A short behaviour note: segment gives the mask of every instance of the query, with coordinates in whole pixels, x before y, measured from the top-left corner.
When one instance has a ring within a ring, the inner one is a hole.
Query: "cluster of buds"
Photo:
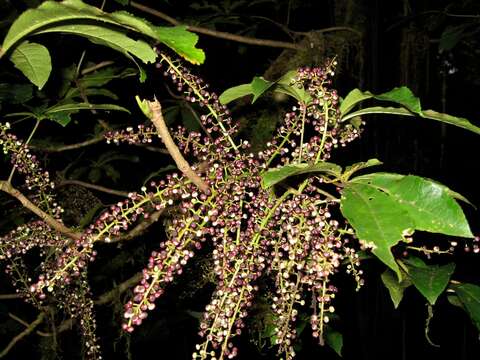
[[[359,260],[355,250],[349,247],[348,230],[339,229],[339,222],[332,219],[332,215],[329,210],[330,205],[327,199],[323,200],[324,205],[319,207],[319,197],[307,193],[294,196],[280,205],[275,214],[274,222],[282,225],[277,229],[275,238],[271,240],[272,246],[270,271],[275,275],[276,293],[272,299],[272,309],[275,316],[276,343],[279,347],[279,353],[283,353],[286,359],[293,359],[295,355],[293,345],[297,334],[295,323],[299,309],[306,304],[305,291],[312,294],[310,301],[314,310],[311,319],[312,334],[323,344],[324,324],[329,322],[329,314],[335,310],[331,303],[337,290],[331,283],[332,277],[338,270],[344,260],[350,260],[349,271],[353,273],[359,284],[364,282],[361,278],[362,271],[358,270]]]
[[[204,82],[201,78],[191,73],[189,69],[182,64],[180,60],[174,60],[158,49],[159,60],[157,67],[164,70],[163,74],[171,80],[176,87],[178,92],[182,94],[185,100],[191,103],[198,104],[201,109],[205,111],[205,114],[200,116],[200,120],[205,131],[215,139],[216,145],[223,147],[229,152],[238,149],[235,143],[232,139],[237,131],[237,126],[232,123],[232,119],[228,108],[220,102],[217,94],[209,89],[209,85]]]
[[[0,260],[5,260],[18,255],[23,255],[33,248],[38,247],[42,248],[45,247],[61,246],[67,244],[67,239],[54,231],[41,220],[36,220],[29,223],[19,226],[5,235],[0,237]]]
[[[46,211],[59,220],[63,210],[56,202],[53,192],[54,188],[54,183],[50,178],[49,172],[42,169],[38,160],[35,155],[31,154],[29,147],[26,143],[18,139],[16,135],[9,133],[10,125],[8,122],[4,124],[0,124],[0,141],[4,154],[10,154],[11,164],[18,172],[25,176],[25,184],[27,188],[31,193],[30,197],[31,201],[44,211]]]
[[[169,205],[173,205],[175,200],[185,195],[185,189],[183,185],[183,179],[176,174],[168,176],[166,181],[160,181],[159,183],[151,182],[150,186],[151,190],[147,191],[146,187],[142,188],[142,193],[130,193],[128,198],[113,205],[99,216],[96,221],[87,228],[79,239],[59,251],[56,262],[45,268],[43,273],[35,284],[31,285],[30,290],[42,298],[46,296],[44,290],[51,292],[57,287],[62,287],[71,283],[74,278],[78,278],[86,269],[88,263],[94,260],[96,256],[94,245],[98,241],[110,242],[122,232],[128,231],[137,221],[140,217],[148,218],[152,212],[162,210]]]
[[[156,130],[153,126],[146,126],[140,123],[135,130],[133,127],[128,127],[119,131],[110,131],[106,132],[104,136],[106,140],[107,144],[113,143],[117,145],[121,143],[134,144],[148,144],[152,142],[154,137],[158,137]]]
[[[231,140],[234,131],[229,114],[204,82],[192,74],[179,63],[160,53],[160,67],[164,68],[164,75],[170,78],[187,100],[208,110],[200,119],[208,134],[188,132],[180,126],[173,134],[183,153],[191,152],[199,159],[208,163],[204,179],[210,188],[209,194],[200,194],[192,188],[193,193],[182,196],[179,204],[181,216],[172,221],[167,231],[167,239],[158,251],[153,252],[140,282],[134,289],[133,299],[126,304],[124,330],[130,332],[147,317],[147,311],[154,309],[156,299],[164,293],[166,285],[182,272],[185,265],[206,240],[213,246],[213,271],[217,285],[201,321],[199,333],[204,342],[198,344],[192,357],[200,359],[230,359],[237,355],[238,350],[232,339],[241,333],[258,288],[257,280],[264,274],[274,275],[276,292],[272,299],[272,308],[276,318],[276,336],[279,349],[290,360],[295,356],[293,345],[296,336],[295,323],[300,307],[305,305],[304,291],[312,293],[311,303],[314,310],[311,319],[313,334],[322,341],[324,326],[329,320],[328,314],[334,310],[331,302],[337,290],[330,282],[343,260],[350,260],[348,271],[354,275],[358,282],[362,282],[358,258],[354,249],[349,246],[348,230],[341,230],[327,208],[336,204],[316,191],[312,180],[296,195],[292,194],[280,200],[272,193],[262,188],[260,174],[279,154],[281,163],[304,161],[317,162],[327,159],[332,149],[357,137],[359,132],[349,129],[346,134],[339,122],[338,95],[328,87],[335,63],[329,63],[325,69],[317,68],[302,68],[292,84],[303,87],[310,95],[313,101],[292,108],[275,137],[259,155],[248,154],[249,142],[242,142],[237,146]]]

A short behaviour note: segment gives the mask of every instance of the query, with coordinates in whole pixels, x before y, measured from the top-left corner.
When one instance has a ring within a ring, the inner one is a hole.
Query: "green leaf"
[[[21,104],[27,102],[33,98],[33,86],[30,84],[18,84],[4,83],[0,83],[0,104],[4,102],[12,104]]]
[[[66,104],[62,104],[53,106],[45,110],[43,117],[54,121],[58,123],[64,127],[71,121],[70,115],[77,112],[81,110],[100,110],[117,111],[121,111],[130,113],[128,109],[114,104],[100,104],[78,103],[70,103]]]
[[[343,335],[339,332],[330,330],[326,332],[325,336],[325,340],[326,344],[332,348],[340,357],[342,356],[343,340]]]
[[[46,113],[49,114],[57,112],[67,111],[90,110],[100,110],[121,111],[129,113],[131,112],[129,110],[121,106],[113,104],[101,104],[79,103],[73,103],[69,104],[66,104],[53,106],[47,109]]]
[[[225,105],[239,98],[252,94],[251,84],[244,84],[233,87],[232,87],[224,91],[219,97],[219,101],[224,105]]]
[[[466,311],[466,309],[465,307],[458,296],[459,295],[453,294],[448,294],[447,297],[448,302],[454,306],[458,307]]]
[[[71,118],[72,112],[63,111],[65,112],[60,112],[49,114],[46,115],[46,118],[59,124],[63,127],[67,126],[71,121],[72,120]]]
[[[72,34],[85,37],[95,44],[105,45],[126,55],[130,54],[133,55],[141,60],[145,63],[153,63],[156,59],[157,55],[153,48],[148,43],[143,40],[135,40],[125,34],[123,30],[119,30],[102,25],[78,24],[67,24],[63,25],[58,25],[43,29],[39,29],[36,34],[54,33],[56,32]]]
[[[92,73],[84,75],[83,77],[78,80],[80,88],[102,87],[111,81],[115,79],[123,79],[127,77],[136,75],[136,70],[132,68],[123,69],[119,67],[105,67],[107,68],[100,69]]]
[[[50,54],[47,48],[40,44],[24,41],[14,49],[10,56],[10,59],[16,68],[20,70],[30,81],[40,89],[44,86],[48,79],[52,69]]]
[[[360,241],[372,247],[372,251],[377,257],[394,271],[401,280],[401,275],[400,270],[391,252],[391,248],[403,239],[404,234],[414,228],[414,222],[411,218],[406,210],[398,206],[397,201],[386,193],[378,189],[367,184],[349,182],[343,190],[341,201],[341,212],[353,227]]]
[[[186,30],[186,26],[176,26],[174,27],[155,27],[155,32],[157,36],[157,39],[169,47],[187,60],[194,64],[202,64],[205,60],[205,54],[202,50],[195,47],[199,37],[195,34]]]
[[[466,283],[465,284],[455,285],[453,288],[467,311],[471,319],[480,332],[480,286],[472,284]]]
[[[468,237],[473,237],[469,225],[461,208],[452,196],[452,192],[445,186],[425,178],[411,175],[405,176],[398,176],[397,174],[373,173],[352,179],[353,182],[365,184],[389,195],[396,201],[396,206],[406,210],[415,224],[414,229],[436,233],[440,233],[453,236]]]
[[[253,96],[252,103],[253,103],[266,91],[275,83],[266,80],[262,77],[254,77],[250,85]]]
[[[310,104],[312,100],[310,95],[303,87],[299,87],[296,85],[292,85],[293,81],[297,75],[297,70],[292,70],[288,72],[277,81],[277,85],[274,91],[286,94],[294,98],[301,103],[306,104]]]
[[[376,166],[382,165],[382,162],[380,160],[373,158],[375,159],[370,159],[366,162],[359,162],[354,164],[350,166],[347,166],[342,177],[346,182],[350,177],[352,175],[356,172],[363,169],[371,167]]]
[[[341,103],[339,108],[341,115],[346,114],[350,111],[359,103],[367,99],[373,98],[373,94],[367,91],[363,93],[360,89],[356,88],[355,88],[347,94]]]
[[[480,127],[474,125],[468,120],[464,118],[452,116],[452,115],[437,112],[433,110],[426,110],[422,112],[422,113],[425,118],[434,120],[452,125],[471,131],[475,133],[480,134]]]
[[[340,110],[342,117],[352,110],[356,105],[365,100],[373,98],[377,100],[393,102],[403,106],[410,111],[421,116],[421,106],[419,98],[414,95],[409,88],[404,86],[402,87],[396,87],[388,92],[376,95],[368,91],[362,92],[361,90],[357,89],[352,90],[345,98],[340,105]]]
[[[163,43],[194,64],[202,63],[206,57],[203,51],[195,47],[198,40],[197,35],[187,31],[185,26],[165,27],[158,27],[151,24],[147,21],[123,11],[109,14],[93,6],[86,4],[79,0],[66,0],[61,2],[45,1],[37,9],[29,9],[20,15],[10,28],[0,51],[0,58],[21,40],[30,35],[46,32],[55,27],[78,25],[104,27],[124,34],[128,31],[133,31],[144,35]],[[112,39],[107,36],[95,42],[107,44],[112,47],[113,43]],[[92,33],[89,37],[92,41]],[[113,28],[111,26],[124,28]]]
[[[442,266],[436,265],[426,265],[422,267],[413,266],[407,264],[408,273],[413,284],[428,301],[432,305],[434,305],[438,297],[446,288],[455,269],[455,263],[451,263]]]
[[[456,126],[473,132],[480,135],[480,127],[473,124],[467,119],[446,114],[437,112],[432,110],[426,110],[422,112],[422,117],[428,119],[429,119]],[[403,108],[385,107],[378,107],[371,107],[359,110],[341,117],[342,122],[364,115],[376,114],[399,115],[413,117],[417,116],[408,110]]]
[[[399,104],[406,108],[413,113],[417,114],[422,116],[421,111],[421,106],[419,98],[415,96],[409,88],[402,86],[404,87],[396,87],[388,92],[381,94],[377,95],[373,95],[374,99],[392,102]]]
[[[399,282],[397,277],[395,273],[388,269],[383,273],[382,272],[381,278],[385,286],[388,290],[395,309],[397,309],[403,297],[404,290],[409,287],[412,283],[407,277],[403,276],[401,281]]]
[[[443,32],[440,37],[439,46],[439,50],[444,51],[449,51],[453,49],[466,35],[466,31],[471,24],[472,23],[464,23],[464,24],[453,26],[447,26]]]
[[[336,176],[340,176],[341,171],[341,167],[335,164],[326,162],[322,162],[312,165],[307,163],[293,164],[286,165],[279,168],[270,169],[262,174],[262,187],[266,189],[288,178],[289,177],[307,173],[321,172],[329,174]]]
[[[88,88],[81,91],[77,88],[72,88],[65,94],[64,98],[67,99],[78,98],[82,99],[82,96],[86,96],[89,98],[95,96],[100,96],[107,97],[114,100],[118,100],[118,96],[116,94],[109,90],[104,88]]]

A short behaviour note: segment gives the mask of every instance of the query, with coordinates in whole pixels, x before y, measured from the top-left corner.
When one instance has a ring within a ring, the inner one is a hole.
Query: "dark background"
[[[249,82],[257,74],[273,80],[294,65],[318,65],[328,56],[338,55],[339,67],[334,85],[342,96],[355,87],[380,93],[401,85],[407,86],[421,98],[424,109],[433,109],[469,119],[479,125],[478,98],[480,87],[479,37],[480,27],[480,1],[409,0],[273,1],[145,1],[141,2],[189,24],[252,37],[313,44],[312,48],[304,52],[244,44],[201,35],[199,45],[206,52],[206,62],[196,70],[219,92],[234,85]],[[430,327],[430,337],[439,347],[430,346],[425,338],[426,305],[420,294],[410,287],[398,310],[394,310],[388,293],[378,277],[384,267],[373,261],[365,261],[366,285],[356,293],[352,281],[340,274],[337,280],[340,290],[336,303],[338,326],[344,337],[343,358],[348,360],[440,358],[459,359],[479,359],[480,351],[478,333],[464,312],[450,305],[445,297],[439,298]],[[332,158],[343,165],[376,157],[384,162],[383,170],[407,174],[412,173],[435,179],[464,195],[474,204],[480,205],[478,181],[478,136],[463,130],[416,118],[396,118],[384,116],[370,116],[362,137],[346,149],[337,151]],[[182,289],[189,281],[180,279],[161,300],[147,322],[127,340],[119,331],[119,314],[106,307],[97,307],[99,334],[106,359],[127,359],[128,347],[133,359],[190,359],[195,342],[197,322],[187,311],[202,311],[208,300],[209,288],[194,292],[194,296],[186,296]],[[67,64],[77,60],[81,49],[89,44],[77,38],[44,39],[51,50],[56,65]],[[232,110],[242,123],[244,134],[248,135],[252,128],[248,121],[257,117],[263,109],[278,111],[284,106],[265,99],[252,107],[240,101]],[[130,105],[133,94],[163,94],[162,79],[156,76],[141,85],[133,79],[118,83],[118,90]],[[146,154],[139,163],[118,165],[123,179],[113,187],[134,190],[148,171],[146,164],[152,154]],[[99,248],[98,261],[92,265],[92,273],[105,271],[101,264],[125,251],[143,257],[155,246],[155,233],[146,235],[145,248],[138,250],[136,244],[128,244],[122,249],[112,250]],[[457,266],[454,278],[479,284],[479,257],[460,252],[454,256]],[[316,347],[307,329],[302,336],[302,347],[297,359],[338,359],[332,349]],[[25,340],[11,352],[10,359],[39,358],[36,346],[42,341],[34,335]],[[273,359],[274,351],[267,349],[260,351],[244,336],[240,341],[240,359]],[[68,346],[75,350],[77,339],[73,330],[62,335],[65,359],[76,358]],[[33,311],[20,303],[5,302],[0,305],[28,319]],[[61,170],[73,159],[67,156],[45,159],[49,169]],[[125,278],[142,268],[142,262],[126,262],[117,278]],[[474,233],[479,231],[478,211],[465,208]],[[110,286],[108,279],[93,279],[93,292],[100,293]],[[83,125],[76,123],[73,132],[63,135],[66,143],[77,141]],[[9,1],[5,8],[21,11],[34,1]],[[127,6],[128,10],[159,24],[167,25],[164,21]],[[112,54],[97,47],[90,54],[92,61]],[[11,329],[0,332],[0,344],[6,343],[16,333]],[[106,12],[121,8],[118,3],[108,0],[105,5]],[[61,131],[52,126],[40,130],[40,135]],[[87,157],[106,148],[99,146],[81,155]],[[427,243],[442,238],[418,234]],[[89,1],[92,5],[101,6],[101,1]],[[356,31],[340,30],[335,27],[347,27]],[[6,281],[0,277],[2,290]]]

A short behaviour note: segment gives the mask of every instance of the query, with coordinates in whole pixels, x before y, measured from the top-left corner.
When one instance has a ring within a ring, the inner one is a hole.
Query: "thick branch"
[[[253,45],[299,50],[303,48],[299,45],[294,43],[274,40],[253,38],[209,29],[200,27],[187,25],[187,30],[198,33],[218,38]],[[131,1],[130,4],[132,7],[160,18],[174,25],[182,25],[179,21],[159,11],[134,1]]]
[[[7,193],[15,198],[20,201],[23,206],[33,212],[52,228],[64,235],[72,239],[77,240],[81,239],[81,234],[75,232],[70,229],[58,221],[48,214],[44,212],[40,209],[34,204],[25,196],[19,191],[12,187],[11,184],[6,181],[0,181],[0,191]]]
[[[157,99],[152,102],[148,102],[149,107],[152,114],[151,119],[166,147],[181,172],[204,192],[208,192],[209,188],[202,178],[195,173],[183,156],[174,142],[169,132],[164,120],[161,109],[161,106]]]
[[[112,189],[98,185],[92,184],[85,182],[77,180],[62,180],[57,186],[76,185],[94,190],[114,195],[124,197],[128,197],[128,192],[117,190]]]
[[[0,354],[0,358],[4,358],[13,347],[19,341],[30,334],[40,323],[42,323],[45,316],[45,313],[41,312],[38,316],[36,320],[29,325],[25,330],[13,338],[3,351]]]

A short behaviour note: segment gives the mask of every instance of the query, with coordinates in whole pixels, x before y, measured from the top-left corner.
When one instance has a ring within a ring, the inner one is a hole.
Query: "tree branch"
[[[11,313],[8,313],[9,317],[18,322],[26,327],[28,327],[30,324],[17,316]],[[46,337],[50,336],[50,334],[38,330],[37,329],[36,334],[40,336]]]
[[[194,32],[218,38],[253,45],[299,50],[304,49],[299,45],[294,43],[274,40],[253,38],[209,29],[201,27],[187,25],[187,30]],[[130,4],[132,7],[162,19],[173,25],[182,25],[182,23],[162,12],[139,3],[135,1],[131,1]]]
[[[96,144],[97,143],[102,142],[105,138],[104,139],[104,134],[100,134],[100,135],[82,142],[77,143],[73,144],[53,146],[44,147],[36,145],[30,145],[30,149],[31,148],[38,151],[49,152],[60,152],[78,149],[84,147]]]
[[[128,197],[128,192],[117,190],[111,189],[103,186],[92,184],[85,182],[77,180],[61,180],[56,186],[60,187],[68,185],[77,185],[82,187],[87,188],[106,193],[122,197]]]
[[[0,354],[0,358],[4,358],[13,347],[19,341],[30,334],[40,323],[42,323],[45,316],[45,312],[41,312],[38,316],[36,320],[31,323],[25,330],[13,338],[3,351]]]
[[[12,187],[12,185],[6,181],[0,181],[0,190],[14,197],[21,202],[21,204],[39,217],[52,228],[64,235],[72,239],[77,240],[81,240],[81,234],[73,231],[58,221],[48,214],[43,211],[34,204],[24,195],[19,191]]]
[[[129,232],[125,234],[115,237],[111,238],[108,243],[114,243],[122,241],[127,241],[135,238],[139,236],[143,233],[153,224],[158,220],[163,213],[164,209],[162,209],[151,214],[148,219],[146,219],[141,222]]]
[[[95,305],[103,305],[113,300],[115,297],[124,292],[137,283],[143,278],[143,274],[141,272],[134,275],[111,290],[103,294],[96,300],[94,302]]]
[[[2,300],[17,299],[21,298],[23,297],[19,294],[0,294],[0,300]]]
[[[165,123],[162,113],[159,101],[155,99],[153,102],[148,102],[149,107],[152,114],[151,119],[166,147],[181,172],[204,192],[209,192],[209,186],[205,183],[203,179],[194,172],[177,147],[172,138]]]

